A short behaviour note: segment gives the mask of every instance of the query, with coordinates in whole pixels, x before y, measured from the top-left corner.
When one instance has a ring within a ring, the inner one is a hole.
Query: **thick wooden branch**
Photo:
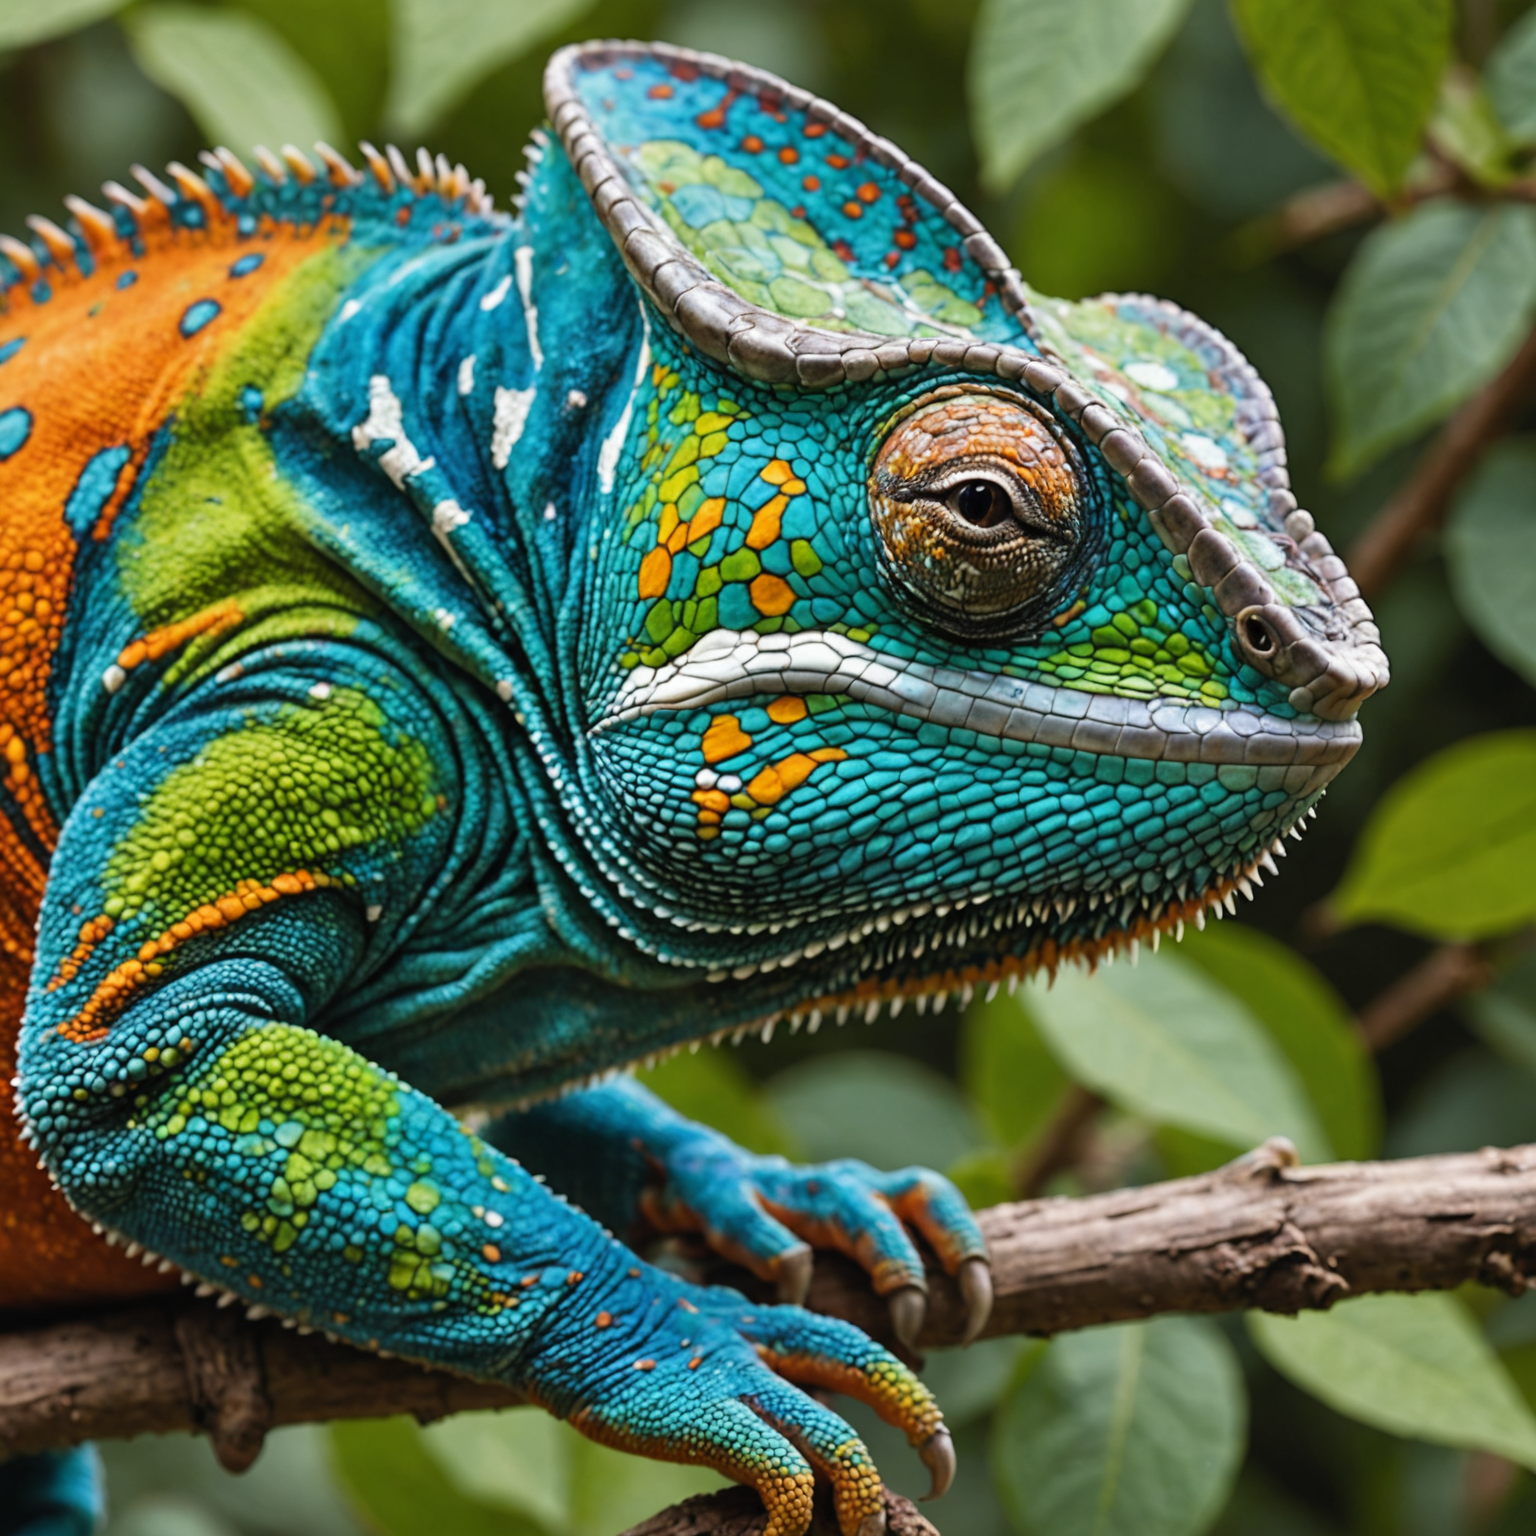
[[[1250,1307],[1289,1313],[1374,1291],[1445,1289],[1472,1279],[1518,1292],[1536,1277],[1536,1146],[1388,1162],[1294,1167],[1273,1143],[1210,1175],[1081,1198],[1024,1201],[980,1213],[993,1255],[996,1303],[987,1334],[1044,1334],[1168,1312],[1213,1312]],[[206,1431],[231,1469],[248,1464],[268,1425],[403,1413],[428,1421],[460,1410],[515,1405],[516,1392],[364,1353],[189,1300],[0,1332],[0,1455],[96,1439],[177,1430]],[[849,1262],[821,1257],[808,1304],[890,1340],[887,1311]],[[922,1346],[954,1345],[961,1335],[964,1307],[953,1283],[935,1272]]]

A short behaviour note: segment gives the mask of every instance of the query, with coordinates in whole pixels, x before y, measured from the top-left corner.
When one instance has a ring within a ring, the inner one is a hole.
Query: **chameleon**
[[[917,163],[839,109],[761,70],[662,44],[598,42],[557,52],[512,209],[441,156],[257,150],[254,170],[226,149],[121,186],[0,242],[6,277],[0,321],[0,973],[16,1133],[0,1146],[0,1306],[79,1306],[180,1284],[361,1347],[508,1384],[605,1444],[712,1468],[761,1492],[771,1536],[801,1536],[818,1476],[830,1482],[843,1536],[883,1530],[880,1476],[858,1435],[815,1392],[851,1393],[905,1432],[943,1489],[954,1463],[939,1404],[904,1360],[850,1325],[802,1309],[816,1248],[853,1256],[910,1346],[925,1315],[924,1247],[960,1282],[976,1333],[991,1301],[986,1244],[959,1191],[939,1173],[755,1156],[667,1108],[631,1070],[681,1048],[947,1002],[1156,942],[1250,891],[1359,745],[1358,706],[1389,677],[1377,627],[1343,565],[1292,494],[1273,396],[1229,340],[1175,304],[1129,293],[1064,303],[1032,290],[974,216]],[[90,1528],[90,1472],[73,1453],[8,1463],[2,1525],[40,1532],[47,1508]],[[771,1303],[655,1268],[634,1250],[642,1233],[691,1233],[765,1282]]]

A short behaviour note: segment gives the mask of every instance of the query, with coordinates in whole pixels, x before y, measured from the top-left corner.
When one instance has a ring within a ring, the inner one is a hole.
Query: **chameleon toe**
[[[979,1337],[990,1317],[994,1298],[990,1261],[984,1258],[972,1258],[962,1262],[958,1274],[958,1285],[966,1307],[966,1323],[961,1341],[962,1345],[967,1345]]]
[[[939,1499],[947,1492],[952,1483],[957,1464],[952,1437],[947,1429],[940,1426],[919,1449],[920,1458],[931,1473],[931,1486],[924,1500]]]

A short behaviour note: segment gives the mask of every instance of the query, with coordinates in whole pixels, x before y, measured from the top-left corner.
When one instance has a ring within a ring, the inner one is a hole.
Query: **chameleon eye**
[[[883,572],[900,599],[921,619],[964,639],[1005,639],[1027,633],[1046,618],[1088,551],[1081,467],[1072,447],[1045,415],[1023,400],[997,393],[951,388],[928,397],[898,420],[878,450],[867,488]]]

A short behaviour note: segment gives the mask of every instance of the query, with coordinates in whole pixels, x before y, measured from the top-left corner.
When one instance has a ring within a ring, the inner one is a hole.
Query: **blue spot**
[[[232,278],[242,277],[258,269],[265,260],[263,253],[256,252],[246,254],[234,262],[230,269],[229,274]]]
[[[239,391],[239,404],[246,421],[252,424],[257,422],[263,409],[264,401],[263,392],[257,386],[247,384]]]
[[[121,470],[130,458],[130,449],[123,444],[100,450],[87,462],[67,500],[64,512],[65,522],[79,541],[87,536],[113,493]]]
[[[0,346],[0,363],[6,362],[20,350],[27,338],[19,337],[6,342]]]
[[[221,311],[221,306],[217,301],[210,299],[203,299],[191,304],[182,317],[179,326],[182,335],[186,337],[193,336],[210,323]]]
[[[26,443],[32,430],[33,420],[31,413],[23,407],[16,406],[0,413],[0,461],[9,459]]]
[[[132,270],[126,270],[120,274],[116,281],[116,287],[120,290],[130,287],[138,280],[138,274]]]

